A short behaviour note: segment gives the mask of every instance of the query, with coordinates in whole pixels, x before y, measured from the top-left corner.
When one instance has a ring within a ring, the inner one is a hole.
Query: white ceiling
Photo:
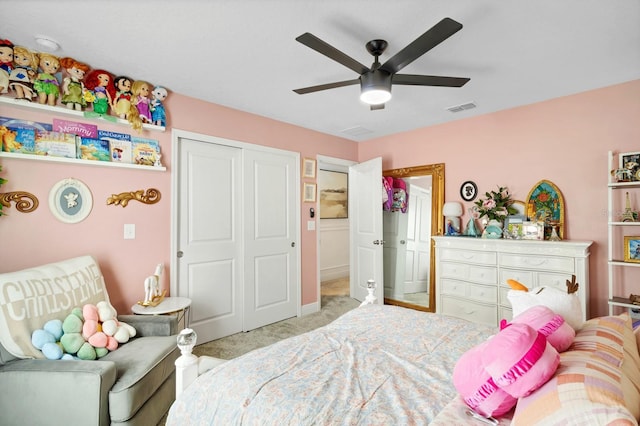
[[[166,86],[170,91],[353,140],[360,141],[563,96],[640,78],[640,0],[222,0],[2,0],[0,37],[39,50],[33,36],[45,35],[61,44],[60,56],[71,56],[97,68]],[[390,44],[380,61],[385,61],[446,16],[464,25],[463,29],[403,69],[402,73],[468,77],[472,79],[462,88],[393,86],[393,97],[384,110],[372,111],[359,100],[359,85],[300,95],[292,89],[357,78],[354,72],[295,41],[295,37],[308,31],[367,66],[374,61],[365,48],[366,41],[382,37]],[[477,108],[454,114],[445,108],[469,102],[477,103]]]

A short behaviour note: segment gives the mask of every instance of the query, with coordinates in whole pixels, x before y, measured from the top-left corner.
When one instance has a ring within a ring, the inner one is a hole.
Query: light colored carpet
[[[247,332],[243,332],[195,346],[193,353],[198,356],[205,355],[223,359],[231,359],[253,350],[269,345],[280,340],[307,332],[327,324],[359,305],[358,301],[347,296],[321,296],[321,311],[303,316],[288,319]]]

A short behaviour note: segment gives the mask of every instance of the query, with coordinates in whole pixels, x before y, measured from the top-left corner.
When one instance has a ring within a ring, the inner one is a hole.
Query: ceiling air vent
[[[354,127],[348,128],[341,131],[341,133],[354,137],[365,135],[371,133],[373,133],[373,131],[360,126],[356,126]]]
[[[476,108],[477,105],[473,102],[469,102],[467,103],[454,106],[448,107],[445,109],[453,113],[459,112],[470,109]]]

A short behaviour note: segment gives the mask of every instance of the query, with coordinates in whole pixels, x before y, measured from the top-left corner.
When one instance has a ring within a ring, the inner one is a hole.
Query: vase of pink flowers
[[[508,215],[516,214],[517,210],[512,206],[513,201],[507,187],[498,187],[498,191],[490,191],[485,193],[485,197],[481,198],[474,202],[474,207],[472,207],[472,218],[481,220],[484,226],[483,237],[492,238],[501,238],[504,221]]]

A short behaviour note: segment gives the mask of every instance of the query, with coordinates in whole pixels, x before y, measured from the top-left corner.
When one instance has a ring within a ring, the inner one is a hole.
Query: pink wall
[[[0,188],[0,192],[29,191],[38,197],[40,205],[34,213],[18,213],[13,205],[3,210],[10,216],[0,218],[0,239],[4,248],[0,265],[0,272],[7,272],[86,254],[93,254],[98,260],[106,280],[112,303],[119,313],[130,313],[130,306],[144,297],[143,286],[144,278],[153,273],[156,263],[165,262],[164,288],[169,289],[171,188],[171,130],[164,132],[146,131],[140,136],[159,139],[167,172],[154,172],[6,158],[0,158],[3,169],[0,175],[9,181]],[[299,152],[302,159],[320,154],[354,160],[357,156],[357,143],[175,94],[171,94],[166,105],[171,126],[175,128],[249,143],[274,147]],[[48,197],[51,187],[59,180],[71,177],[81,180],[91,189],[94,203],[91,213],[85,220],[77,224],[66,224],[58,221],[48,209]],[[316,232],[306,230],[308,204],[301,205],[302,305],[317,301]],[[159,203],[149,206],[132,200],[126,208],[106,205],[106,199],[112,194],[156,187],[163,195]],[[28,109],[9,107],[1,104],[0,116],[19,118],[50,123],[53,117],[74,119],[69,116],[38,112]],[[100,129],[134,134],[130,128],[98,121]],[[123,240],[123,227],[125,223],[136,224],[136,240]]]
[[[516,199],[524,201],[532,187],[542,179],[550,180],[558,186],[564,196],[566,209],[566,239],[594,241],[590,262],[591,302],[591,316],[604,315],[608,312],[607,297],[607,173],[612,167],[607,166],[607,151],[626,152],[640,150],[640,79],[628,83],[521,107],[452,122],[369,141],[359,145],[359,162],[382,155],[384,169],[445,162],[445,201],[460,201],[459,188],[464,181],[471,180],[476,183],[481,194],[499,186],[508,186]],[[462,203],[466,207],[471,207],[473,203]]]
[[[578,240],[593,240],[591,264],[591,315],[604,315],[607,309],[606,252],[606,213],[607,151],[638,151],[640,138],[640,84],[639,80],[628,83],[540,103],[399,134],[362,143],[357,143],[175,94],[170,95],[167,104],[170,124],[175,128],[255,144],[296,151],[302,157],[314,157],[318,154],[353,160],[383,156],[383,168],[389,168],[442,162],[446,163],[446,200],[460,200],[459,189],[461,182],[471,179],[477,183],[481,192],[506,184],[517,199],[524,200],[532,186],[541,179],[549,179],[560,188],[566,198],[567,238]],[[2,176],[10,181],[0,189],[4,192],[22,190],[34,193],[40,200],[40,207],[31,214],[18,213],[14,206],[4,210],[11,216],[0,218],[0,240],[4,245],[0,272],[11,271],[86,253],[96,255],[105,276],[113,304],[119,312],[129,312],[129,307],[143,296],[142,283],[160,261],[165,263],[164,287],[169,289],[170,239],[171,132],[145,132],[143,136],[160,140],[166,173],[1,158]],[[47,207],[49,190],[57,181],[69,177],[80,179],[88,185],[93,194],[94,206],[90,216],[79,224],[64,224],[54,218]],[[302,305],[316,302],[316,233],[306,230],[308,204],[301,205]],[[105,205],[110,194],[157,187],[163,195],[160,203],[149,206],[132,201],[126,208]],[[0,105],[0,115],[49,122],[55,115]],[[124,223],[136,223],[136,240],[123,240]],[[128,133],[128,128],[99,122],[100,128]]]

